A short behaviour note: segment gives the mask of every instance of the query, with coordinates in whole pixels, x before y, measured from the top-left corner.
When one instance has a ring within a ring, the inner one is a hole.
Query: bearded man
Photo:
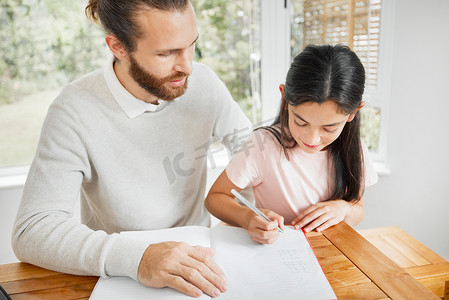
[[[115,276],[128,276],[148,286],[155,287],[169,286],[191,296],[200,296],[203,292],[215,297],[228,289],[223,272],[213,261],[213,249],[172,242],[153,244],[123,238],[118,232],[130,230],[153,230],[188,225],[210,226],[210,216],[204,208],[204,198],[207,170],[207,145],[214,139],[223,140],[234,132],[251,127],[250,123],[214,72],[205,65],[192,62],[198,33],[194,11],[189,0],[90,0],[85,14],[102,25],[106,34],[105,40],[113,56],[104,68],[93,72],[65,86],[49,109],[42,131],[36,155],[31,166],[12,235],[13,249],[20,260],[53,270],[80,275]],[[81,201],[81,222],[72,218],[75,201]],[[238,145],[226,143],[231,149]]]

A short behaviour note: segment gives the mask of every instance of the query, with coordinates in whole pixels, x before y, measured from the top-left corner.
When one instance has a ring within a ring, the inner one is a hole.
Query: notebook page
[[[219,299],[255,299],[259,300],[300,299],[337,299],[318,262],[303,232],[287,227],[276,242],[270,245],[260,244],[251,240],[245,229],[226,226],[216,226],[211,229],[211,246],[216,249],[215,261],[226,273],[229,290],[221,295]]]
[[[89,300],[119,300],[128,299],[132,300],[163,299],[171,300],[184,299],[191,299],[191,298],[171,288],[165,288],[159,289],[146,287],[128,277],[113,277],[108,279],[100,278],[97,283]],[[135,239],[148,241],[149,244],[170,241],[185,242],[193,246],[199,245],[206,247],[210,247],[210,228],[199,226],[188,226],[182,227],[150,231],[133,231],[119,233],[131,239]],[[210,297],[204,294],[197,299],[210,299]]]

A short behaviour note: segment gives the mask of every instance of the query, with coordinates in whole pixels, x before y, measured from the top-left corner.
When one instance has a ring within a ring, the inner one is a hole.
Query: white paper
[[[221,295],[219,299],[256,299],[260,300],[287,299],[337,299],[316,258],[304,234],[300,231],[287,227],[274,244],[260,244],[251,240],[246,230],[241,228],[234,228],[226,226],[218,226],[211,229],[211,244],[213,248],[219,249],[214,258],[218,265],[222,268],[226,275],[229,288],[227,292]]]
[[[304,234],[291,228],[286,228],[275,243],[270,245],[260,244],[251,240],[245,229],[226,226],[217,226],[210,229],[205,227],[191,226],[154,231],[121,233],[130,238],[146,240],[155,243],[166,241],[183,241],[192,245],[199,245],[215,248],[217,253],[213,258],[226,274],[229,289],[217,298],[222,299],[255,299],[259,300],[302,299],[337,299],[318,262]],[[187,296],[170,288],[157,289],[146,287],[127,277],[115,277],[108,279],[99,279],[89,300],[140,299],[192,299]],[[198,299],[211,299],[206,294]]]

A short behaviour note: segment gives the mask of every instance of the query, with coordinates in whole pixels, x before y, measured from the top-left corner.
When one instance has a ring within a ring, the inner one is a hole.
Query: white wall
[[[399,226],[449,261],[449,154],[449,87],[449,0],[396,0],[394,35],[393,71],[391,87],[388,136],[388,164],[392,174],[386,177],[381,177],[377,185],[367,189],[365,196],[366,208],[366,216],[358,228],[368,228],[395,225]],[[0,190],[0,264],[15,261],[10,245],[10,234],[22,191],[16,188],[9,190]],[[220,171],[214,170],[212,176],[217,177]]]
[[[15,188],[11,189],[6,189],[4,190],[0,189],[0,264],[8,263],[18,261],[14,254],[12,250],[10,241],[13,224],[17,210],[19,206],[22,193],[22,188]]]
[[[396,8],[394,33],[393,58],[388,133],[387,161],[392,173],[387,177],[381,177],[378,184],[366,190],[366,217],[358,228],[365,228],[392,225],[397,225],[409,233],[449,261],[449,16],[449,0],[396,0]]]

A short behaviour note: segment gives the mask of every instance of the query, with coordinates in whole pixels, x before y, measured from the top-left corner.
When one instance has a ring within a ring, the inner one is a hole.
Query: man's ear
[[[124,60],[128,60],[128,53],[125,49],[125,48],[122,44],[114,35],[110,34],[108,34],[105,39],[106,42],[109,48],[116,58],[122,61]]]
[[[365,102],[363,101],[361,101],[360,106],[356,109],[351,114],[348,119],[347,122],[351,122],[354,118],[356,114],[365,104]]]

